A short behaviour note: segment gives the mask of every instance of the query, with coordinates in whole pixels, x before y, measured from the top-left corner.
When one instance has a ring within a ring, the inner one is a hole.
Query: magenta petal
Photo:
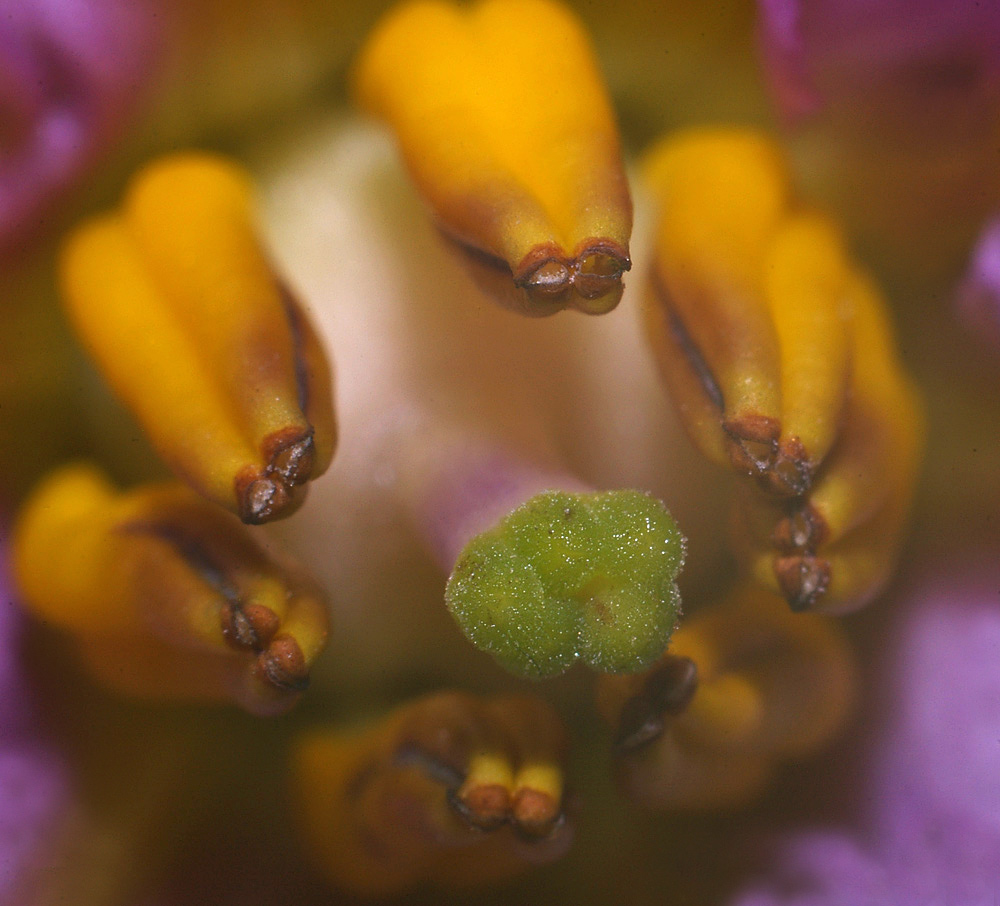
[[[958,288],[957,301],[959,316],[975,335],[1000,349],[1000,217],[996,217],[986,224],[974,249],[965,275]]]
[[[995,866],[1000,865],[1000,569],[963,577],[957,570],[948,578],[926,588],[902,625],[895,667],[894,722],[884,744],[875,777],[875,820],[881,837],[900,860],[932,853],[937,864],[949,866],[956,876],[968,882],[995,877]]]
[[[846,836],[805,832],[789,836],[780,844],[767,881],[736,898],[735,906],[904,906],[988,906],[994,902],[1000,863],[1000,566],[935,563],[936,570],[915,583],[909,604],[889,636],[895,641],[884,680],[889,689],[887,713],[880,726],[880,738],[871,742],[862,830],[870,842],[863,846]]]
[[[4,569],[5,551],[0,546],[0,906],[23,906],[34,901],[31,893],[59,855],[60,837],[68,816],[75,813],[75,793],[68,764],[45,733],[38,704],[24,671],[21,647],[22,614],[13,599]]]
[[[24,677],[21,650],[24,615],[16,603],[7,577],[4,548],[0,545],[0,744],[16,737],[24,730],[30,728],[36,717],[35,706],[29,685]],[[0,525],[0,541],[4,530]]]
[[[817,833],[802,833],[784,842],[777,852],[777,864],[766,882],[753,886],[733,900],[731,906],[873,906],[915,906],[906,887],[892,883],[884,868],[847,836],[835,833]]]
[[[21,906],[34,901],[30,893],[58,857],[59,839],[72,798],[71,787],[64,762],[58,754],[46,747],[35,745],[5,745],[0,751],[0,906]]]
[[[924,97],[928,114],[938,100],[959,104],[964,96],[995,90],[1000,68],[1000,4],[942,0],[799,0],[758,0],[758,24],[763,61],[780,111],[793,119],[830,104],[842,107],[872,93],[895,100],[897,117],[920,116],[919,97]]]
[[[119,136],[127,118],[141,96],[141,89],[154,67],[156,26],[153,3],[141,0],[0,0],[0,231],[0,258],[25,248],[31,236],[41,229],[52,204],[79,182]]]
[[[904,754],[908,770],[923,787],[927,800],[990,824],[1000,833],[1000,573],[961,580],[954,575],[949,582],[929,589],[904,624],[896,673],[898,696],[897,721],[892,733],[891,750]]]
[[[822,107],[822,101],[809,74],[805,47],[801,30],[801,0],[758,0],[758,39],[764,70],[780,113],[786,119],[793,122],[803,119],[817,112]]]

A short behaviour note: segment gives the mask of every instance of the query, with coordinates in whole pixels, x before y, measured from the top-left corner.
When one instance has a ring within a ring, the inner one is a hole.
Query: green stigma
[[[469,640],[515,673],[537,678],[561,674],[579,658],[597,670],[612,673],[637,671],[649,666],[665,649],[680,614],[680,600],[675,578],[684,560],[685,541],[671,515],[659,500],[635,490],[622,490],[596,493],[544,492],[530,499],[465,546],[448,581],[444,600]]]

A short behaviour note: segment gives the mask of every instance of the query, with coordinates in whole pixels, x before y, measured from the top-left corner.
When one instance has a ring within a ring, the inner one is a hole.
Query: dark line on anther
[[[201,578],[230,604],[237,609],[242,609],[242,598],[239,592],[227,577],[224,570],[211,558],[198,541],[176,526],[168,523],[148,522],[132,522],[121,526],[120,531],[126,534],[139,534],[153,537],[169,545],[182,560]]]
[[[723,394],[699,348],[694,341],[672,303],[670,294],[658,274],[654,274],[653,281],[655,290],[663,307],[666,311],[669,329],[673,338],[681,350],[706,394],[721,414],[724,410],[724,399]]]
[[[298,406],[303,413],[307,413],[310,400],[309,395],[309,377],[307,365],[305,358],[305,333],[304,316],[299,305],[286,284],[281,281],[277,281],[277,285],[282,304],[286,314],[292,339],[292,347]]]
[[[697,689],[697,666],[691,659],[682,656],[666,655],[660,665],[651,671],[640,691],[624,705],[620,716],[618,732],[615,739],[615,747],[619,754],[630,754],[643,748],[660,737],[666,727],[666,718],[679,715],[686,709]]]
[[[513,271],[506,260],[499,256],[484,250],[466,240],[459,238],[439,224],[436,224],[437,231],[445,241],[455,246],[458,251],[467,256],[477,263],[483,265],[513,278]]]
[[[445,799],[449,807],[470,829],[482,832],[489,832],[497,829],[507,823],[507,816],[489,820],[485,820],[474,812],[458,794],[466,778],[463,772],[433,756],[414,743],[404,743],[395,752],[392,759],[393,765],[397,767],[414,767],[431,780],[444,787]]]
[[[431,779],[443,785],[450,791],[457,791],[465,780],[465,776],[461,771],[433,756],[413,743],[405,743],[398,748],[392,757],[393,764],[399,767],[414,767],[420,770]]]

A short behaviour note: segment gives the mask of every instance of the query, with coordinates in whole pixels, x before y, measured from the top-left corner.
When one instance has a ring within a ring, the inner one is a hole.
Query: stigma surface
[[[583,494],[549,491],[535,496],[472,540],[459,556],[446,588],[446,603],[468,638],[514,672],[537,678],[561,673],[579,658],[599,671],[628,672],[644,669],[662,653],[678,620],[681,599],[675,581],[684,559],[684,540],[671,516],[659,501],[638,491],[614,491]]]
[[[370,37],[355,67],[355,91],[362,107],[390,124],[412,178],[448,244],[459,253],[480,285],[494,300],[524,314],[543,317],[568,307],[596,315],[614,309],[622,295],[622,276],[632,265],[628,254],[633,214],[614,116],[586,34],[568,8],[548,0],[485,0],[468,7],[434,1],[403,4],[386,16]]]

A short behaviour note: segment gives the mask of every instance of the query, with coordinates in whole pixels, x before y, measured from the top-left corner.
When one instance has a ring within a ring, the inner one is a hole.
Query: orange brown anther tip
[[[273,434],[265,440],[262,451],[268,463],[264,470],[246,468],[237,477],[234,483],[239,517],[245,524],[258,525],[289,515],[297,509],[304,497],[294,492],[311,478],[315,463],[315,443],[311,427],[305,434],[300,429],[290,429]]]
[[[263,475],[248,470],[240,475],[234,483],[239,507],[238,516],[244,524],[257,525],[265,523],[288,513],[294,501],[288,487],[280,478]]]
[[[526,292],[537,314],[548,315],[565,308],[573,308],[587,314],[605,314],[616,307],[623,294],[622,275],[631,268],[631,261],[626,250],[616,243],[597,240],[586,240],[579,248],[575,256],[567,256],[557,247],[552,245],[538,246],[523,258],[513,275],[515,285]]]
[[[315,445],[312,428],[303,436],[301,432],[295,429],[291,429],[272,436],[265,441],[264,454],[268,462],[267,473],[278,478],[286,485],[290,487],[298,486],[308,481],[312,474],[315,462]]]
[[[280,627],[280,621],[277,615],[267,607],[253,604],[242,606],[227,602],[221,610],[220,619],[223,635],[230,644],[239,649],[247,649],[259,652],[268,646]]]
[[[778,456],[778,441],[781,430],[780,422],[773,417],[757,414],[746,414],[733,419],[728,419],[723,422],[723,428],[727,436],[727,449],[733,466],[752,477],[759,478],[767,476]]]
[[[830,566],[828,560],[807,554],[781,557],[777,557],[774,562],[774,572],[783,595],[793,611],[800,612],[812,609],[828,588],[830,581]]]
[[[298,642],[289,635],[280,635],[272,641],[265,651],[258,656],[254,669],[255,675],[262,681],[282,691],[299,693],[308,688],[310,679],[308,666]]]
[[[648,675],[640,691],[626,702],[620,714],[614,748],[621,754],[628,754],[643,748],[661,736],[665,728],[665,718],[683,713],[694,696],[698,682],[697,666],[690,658],[667,654]]]
[[[550,793],[530,788],[524,788],[516,792],[511,810],[512,817],[518,829],[524,833],[537,838],[549,835],[558,825],[562,818],[561,804]]]
[[[778,522],[772,534],[772,542],[777,549],[786,554],[814,551],[825,541],[829,533],[827,523],[817,509],[809,503],[796,509]]]
[[[798,497],[805,495],[811,487],[813,475],[813,466],[805,449],[799,438],[793,437],[780,441],[776,457],[766,477],[766,488],[779,496]]]
[[[508,790],[502,785],[494,783],[465,786],[448,799],[455,811],[468,823],[481,830],[494,830],[508,821],[511,804]]]

